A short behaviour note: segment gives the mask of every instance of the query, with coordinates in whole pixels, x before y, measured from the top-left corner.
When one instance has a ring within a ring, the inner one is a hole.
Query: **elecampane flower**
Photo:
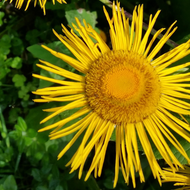
[[[16,2],[15,7],[19,9],[21,9],[21,7],[22,7],[24,2],[27,2],[25,9],[25,12],[27,10],[29,5],[31,1],[32,0],[16,0]],[[45,15],[45,5],[47,1],[47,0],[34,0],[34,5],[35,7],[38,1],[39,1],[40,5],[44,12]],[[58,2],[59,2],[60,4],[65,3],[67,2],[64,0],[56,0]],[[55,0],[53,0],[52,1],[54,5],[55,3]],[[12,1],[14,0],[10,0],[10,3],[14,2]]]
[[[163,171],[164,175],[163,178],[163,182],[175,182],[174,186],[184,186],[176,189],[177,190],[183,190],[190,189],[190,166],[184,166],[184,169],[178,168],[180,169],[176,172],[173,172],[171,168],[167,168]]]
[[[190,104],[185,101],[185,99],[190,99],[189,81],[190,73],[186,73],[176,74],[175,72],[190,65],[190,62],[176,66],[172,66],[172,64],[190,53],[189,46],[189,41],[156,58],[156,56],[162,47],[176,30],[172,29],[174,22],[155,46],[153,44],[159,35],[164,29],[158,30],[151,39],[150,33],[160,12],[159,10],[154,16],[150,16],[148,28],[144,35],[142,34],[143,20],[143,6],[139,6],[134,9],[131,25],[125,16],[123,8],[120,12],[120,4],[113,3],[113,18],[110,18],[104,6],[104,12],[109,23],[112,48],[107,45],[100,36],[90,25],[83,21],[84,27],[76,17],[77,26],[72,24],[76,31],[80,34],[81,38],[76,35],[73,30],[69,31],[62,25],[65,36],[60,35],[54,32],[61,42],[72,52],[76,59],[55,51],[43,45],[43,47],[57,57],[61,59],[69,64],[82,74],[73,73],[49,63],[45,61],[40,62],[44,64],[38,64],[39,67],[53,73],[66,77],[70,80],[58,80],[35,74],[32,76],[58,84],[59,86],[48,87],[37,90],[34,94],[41,95],[41,99],[36,99],[35,102],[49,102],[53,101],[62,102],[71,101],[66,105],[45,110],[53,113],[40,122],[43,123],[66,110],[80,108],[77,112],[72,115],[44,128],[39,130],[39,132],[54,129],[50,135],[50,139],[57,139],[75,132],[77,132],[71,141],[64,148],[58,156],[58,160],[65,154],[81,134],[85,132],[80,146],[67,165],[71,165],[71,172],[79,168],[79,179],[81,176],[85,162],[93,147],[95,151],[91,165],[87,173],[85,180],[87,180],[93,170],[96,177],[101,175],[103,165],[107,147],[110,139],[114,130],[116,131],[116,144],[115,173],[114,186],[116,186],[120,166],[126,183],[129,183],[129,176],[131,176],[133,185],[135,188],[135,172],[139,173],[141,183],[145,180],[142,169],[138,148],[138,137],[143,148],[154,177],[161,183],[160,175],[162,171],[154,155],[149,138],[151,139],[166,162],[173,170],[178,167],[183,167],[171,150],[167,142],[168,141],[189,161],[188,155],[172,133],[173,131],[181,136],[188,141],[190,141],[190,136],[188,132],[190,128],[188,123],[175,116],[178,114],[184,119],[183,115],[190,114]],[[68,127],[64,127],[65,124],[81,116],[85,116],[82,119]],[[92,41],[93,37],[97,42]]]

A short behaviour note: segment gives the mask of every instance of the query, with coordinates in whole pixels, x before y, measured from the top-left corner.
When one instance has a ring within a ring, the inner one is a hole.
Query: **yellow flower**
[[[181,169],[181,168],[176,172],[174,173],[171,168],[167,168],[163,171],[164,175],[163,178],[163,182],[175,182],[174,186],[184,186],[180,188],[177,188],[177,190],[181,190],[190,189],[190,166],[184,166],[184,169]]]
[[[44,64],[38,64],[39,67],[45,70],[68,78],[70,80],[58,80],[35,74],[32,76],[58,84],[60,85],[37,90],[34,94],[41,95],[41,99],[36,99],[35,102],[49,102],[53,101],[64,102],[71,101],[66,105],[45,110],[53,113],[41,121],[42,124],[60,113],[70,109],[79,108],[81,109],[72,115],[44,128],[38,131],[43,131],[54,129],[50,135],[50,139],[57,139],[75,132],[77,132],[73,138],[59,154],[57,159],[60,159],[82,133],[85,132],[83,139],[78,149],[70,161],[67,165],[71,165],[71,172],[79,168],[79,178],[81,177],[84,165],[87,158],[92,149],[95,148],[94,156],[90,167],[87,173],[85,180],[87,180],[93,170],[96,177],[101,175],[103,165],[107,147],[110,139],[114,130],[116,131],[116,151],[114,188],[118,180],[119,166],[127,183],[129,183],[129,175],[132,179],[133,186],[135,187],[135,172],[139,173],[141,183],[145,181],[141,165],[137,140],[139,139],[143,148],[154,177],[161,183],[160,175],[162,171],[154,155],[149,138],[151,139],[166,162],[173,169],[183,167],[173,154],[167,142],[168,141],[190,162],[186,152],[172,133],[173,131],[181,136],[188,141],[190,141],[190,136],[188,132],[190,128],[188,123],[176,117],[177,113],[185,120],[182,115],[190,114],[190,104],[185,101],[185,99],[190,99],[189,81],[190,73],[186,73],[176,74],[175,72],[190,65],[190,62],[176,66],[172,66],[172,64],[190,53],[189,46],[189,41],[158,57],[155,57],[176,29],[172,29],[174,22],[153,48],[153,44],[160,33],[164,30],[163,28],[157,31],[151,39],[150,33],[160,12],[159,10],[154,16],[150,16],[148,28],[144,35],[142,34],[143,20],[143,6],[139,6],[134,9],[131,25],[125,17],[124,10],[120,8],[120,2],[115,5],[113,1],[113,18],[110,18],[105,8],[104,11],[110,27],[110,33],[112,48],[109,47],[95,30],[83,20],[84,27],[76,17],[77,26],[73,24],[74,29],[79,33],[81,37],[77,36],[72,29],[69,32],[66,27],[62,25],[65,36],[60,35],[54,32],[61,42],[72,52],[76,59],[55,51],[45,46],[41,46],[52,54],[66,62],[82,74],[73,73],[49,63],[45,61],[40,61]],[[68,127],[64,127],[65,124],[81,116],[85,116],[82,119]],[[96,40],[96,42],[92,42],[92,38]]]
[[[31,1],[32,0],[16,0],[16,2],[15,7],[19,9],[21,9],[22,6],[24,2],[27,2],[25,9],[25,12],[27,10],[29,5]],[[47,0],[36,0],[34,1],[34,5],[35,7],[38,1],[39,1],[40,5],[44,12],[45,15],[45,5],[47,1]],[[56,1],[60,3],[60,4],[65,3],[67,2],[64,0],[56,0]],[[52,0],[53,2],[54,5],[55,3],[55,0],[53,0]],[[10,0],[10,2],[11,4],[13,0]]]

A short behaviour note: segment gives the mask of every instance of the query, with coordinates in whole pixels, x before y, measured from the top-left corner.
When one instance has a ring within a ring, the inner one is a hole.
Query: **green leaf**
[[[6,62],[4,62],[6,60],[6,61],[10,59],[7,59],[7,56],[3,54],[0,54],[0,65],[2,67],[2,66],[5,66],[5,64]],[[11,59],[12,59],[12,58]],[[7,59],[7,60],[6,59]]]
[[[190,156],[190,148],[188,140],[187,142],[183,137],[179,137],[177,138],[180,144],[181,144],[188,156],[189,158]],[[172,147],[170,146],[172,151],[181,164],[187,164],[187,160],[177,151],[179,150],[176,150],[176,148],[172,146]]]
[[[97,182],[93,176],[91,175],[87,181],[85,182],[88,184],[86,184],[88,188],[88,189],[93,190],[100,190],[99,186],[98,186]],[[113,181],[113,180],[112,179],[112,181]]]
[[[116,133],[115,128],[111,136],[110,141],[116,141]]]
[[[49,182],[49,189],[54,189],[59,185],[60,181],[59,179],[52,177]]]
[[[54,56],[48,51],[43,48],[39,45],[33,45],[29,47],[28,46],[27,50],[32,53],[33,56],[39,59],[46,61],[62,68],[64,68],[67,70],[74,71],[74,69],[69,65],[62,60]],[[56,41],[47,45],[46,46],[58,52],[60,52],[67,55],[71,57],[74,57],[70,51],[59,41]],[[61,76],[44,70],[42,69],[40,74],[47,77],[54,78],[59,80],[63,80],[65,78]],[[39,88],[47,87],[48,86],[52,85],[52,83],[47,81],[41,80],[40,81]]]
[[[71,5],[66,7],[65,16],[67,20],[69,26],[74,29],[74,30],[76,34],[78,34],[80,36],[78,32],[75,30],[73,26],[73,24],[77,26],[78,26],[76,21],[75,18],[76,17],[78,18],[80,23],[84,26],[83,20],[85,20],[87,24],[91,24],[89,25],[94,29],[95,29],[96,32],[100,33],[99,29],[95,27],[96,23],[97,23],[96,18],[97,20],[97,12],[95,11],[92,12],[88,11],[84,10],[86,9],[80,8],[72,10],[72,3]],[[97,41],[95,39],[91,37],[92,41],[95,42]],[[72,16],[75,15],[74,17]]]
[[[57,166],[55,165],[52,166],[52,171],[53,177],[58,179],[59,177],[59,170]]]
[[[14,37],[11,42],[12,46],[15,47],[21,46],[23,43],[21,39],[16,37]]]
[[[9,175],[4,182],[3,186],[4,190],[17,190],[17,185],[15,179],[13,175]]]
[[[62,80],[64,80],[64,77],[61,76],[54,73],[49,72],[42,69],[40,73],[40,75],[55,79]],[[52,85],[52,83],[48,81],[44,80],[40,80],[39,88],[42,88],[47,87],[51,85]]]
[[[0,27],[3,23],[2,17],[3,18],[5,14],[5,13],[0,11]]]
[[[23,53],[24,49],[24,45],[22,40],[21,39],[14,36],[14,37],[11,42],[12,46],[12,53],[15,55],[21,55]]]
[[[55,141],[48,141],[46,144],[46,145],[48,148],[47,149],[49,153],[51,153],[57,150],[58,149],[58,145],[59,144],[55,143]],[[50,145],[47,145],[48,144]]]
[[[39,45],[35,44],[35,45],[30,46],[26,49],[31,53],[32,53],[33,56],[39,59],[41,59],[45,61],[47,61],[58,66],[62,66],[66,65],[66,63],[60,59],[51,54],[51,53],[43,48]],[[47,44],[46,46],[58,52],[60,52],[73,57],[72,53],[59,41],[55,41],[55,42]]]
[[[11,44],[11,37],[8,35],[7,34],[3,35],[3,36],[0,40],[1,44],[3,41],[4,43],[5,44],[10,47],[11,47],[10,42]]]
[[[12,130],[14,131],[9,132],[9,137],[15,140],[15,141],[19,140],[20,137],[21,139],[21,135],[20,131]]]
[[[29,128],[27,132],[27,136],[31,138],[38,136],[37,135],[37,131],[31,128]]]
[[[15,84],[16,87],[20,87],[23,86],[25,81],[26,81],[26,77],[23,75],[15,74],[12,80]]]
[[[45,149],[45,145],[43,143],[39,143],[38,140],[39,139],[35,137],[34,139],[33,137],[33,142],[31,143],[29,147],[27,147],[26,154],[27,157],[31,159],[32,162],[36,163],[43,158],[43,156],[46,150]]]
[[[79,109],[77,108],[78,109],[67,110],[64,112],[53,118],[45,123],[41,124],[40,125],[40,121],[49,115],[51,113],[43,112],[42,109],[50,108],[54,107],[61,106],[65,105],[67,103],[62,103],[52,102],[50,103],[44,104],[35,108],[31,109],[30,109],[29,113],[26,118],[25,120],[27,124],[28,128],[32,128],[36,130],[36,131],[48,125],[50,125],[64,118],[66,118],[74,113]],[[39,137],[40,136],[47,140],[48,138],[48,133],[50,132],[46,131],[48,132],[38,133]],[[67,123],[64,127],[69,126],[79,120],[85,116],[81,117],[78,118]],[[63,141],[68,141],[72,138],[73,134],[62,138]],[[40,140],[39,138],[38,141]]]
[[[14,172],[16,172],[18,169],[19,164],[21,160],[22,153],[20,153],[17,155],[17,159],[16,160]]]
[[[0,80],[4,78],[10,71],[10,69],[9,68],[0,66]],[[1,55],[0,54],[0,56],[1,56]]]
[[[36,29],[32,29],[34,30],[29,30],[26,35],[25,39],[28,41],[29,41],[30,44],[34,44],[38,43],[39,40],[38,39],[39,35],[40,37],[40,32]]]
[[[113,179],[111,178],[106,178],[104,181],[104,186],[108,189],[114,189],[113,184]]]
[[[33,140],[33,139],[29,137],[26,137],[24,138],[25,146],[30,146],[32,144]]]
[[[19,57],[15,57],[10,64],[11,67],[13,68],[20,69],[22,66],[22,59]]]
[[[43,149],[44,151],[43,152],[38,149],[36,149],[36,151],[34,155],[33,155],[35,159],[39,161],[40,160],[42,159],[45,149]]]
[[[50,190],[46,188],[47,187],[41,186],[39,186],[35,189],[38,190]]]
[[[19,141],[17,145],[18,147],[19,152],[22,153],[24,151],[25,145],[24,138],[20,138],[22,139],[19,139]]]
[[[16,108],[12,108],[9,112],[9,120],[8,118],[9,122],[10,123],[15,123],[15,121],[17,121],[18,116],[21,110],[20,108],[14,107]]]
[[[6,166],[6,162],[4,161],[0,161],[0,167],[2,167]]]
[[[10,53],[10,48],[11,46],[10,41],[11,43],[11,39],[10,35],[6,35],[8,34],[5,35],[4,34],[0,40],[0,54],[2,54],[6,55]]]
[[[26,94],[30,91],[29,90],[27,86],[21,86],[21,88],[18,92],[18,94],[19,98],[24,99],[22,100],[27,101],[29,98],[30,97],[29,94]]]
[[[28,114],[25,119],[27,125],[30,130],[33,129],[31,133],[31,135],[35,135],[34,130],[37,132],[39,129],[51,124],[55,123],[58,120],[55,117],[52,119],[46,122],[47,123],[40,124],[40,121],[49,115],[49,113],[41,111],[43,110],[41,109],[45,109],[57,106],[58,104],[54,102],[55,103],[50,103],[44,104],[34,108],[30,109],[29,113]],[[46,137],[45,139],[47,140],[48,138],[48,132],[44,132],[42,133],[38,133],[38,134],[41,138]]]
[[[42,181],[41,174],[39,170],[35,168],[33,168],[32,171],[31,175],[33,176],[35,180],[41,182]]]
[[[6,149],[4,153],[4,157],[6,162],[7,162],[11,161],[13,154],[13,147],[10,147],[6,148]]]
[[[62,187],[59,185],[58,185],[55,190],[64,190],[63,187]]]
[[[0,131],[7,133],[7,129],[4,117],[1,107],[0,108]]]
[[[95,28],[97,16],[97,12],[93,11],[94,12],[86,11],[86,10],[82,8],[77,8],[79,9],[71,10],[66,10],[66,12],[65,16],[67,20],[69,26],[73,28],[74,29],[72,25],[72,23],[76,25],[77,25],[75,18],[76,16],[84,27],[83,20],[84,18],[86,22],[86,23],[91,25],[92,28]]]
[[[49,174],[50,170],[51,172],[52,166],[53,165],[49,164],[44,166],[43,166],[41,170],[42,175],[46,175]]]
[[[1,134],[2,138],[6,138],[7,134],[5,132],[1,132]]]
[[[15,129],[18,131],[22,132],[22,130],[21,126],[20,126],[17,124],[15,124]]]
[[[18,124],[20,127],[21,131],[26,131],[27,127],[25,120],[21,117],[18,117]]]

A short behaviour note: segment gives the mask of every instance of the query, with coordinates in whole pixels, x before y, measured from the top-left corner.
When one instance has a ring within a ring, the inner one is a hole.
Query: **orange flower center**
[[[125,123],[132,123],[141,121],[146,118],[151,114],[156,111],[161,95],[159,78],[155,70],[152,66],[146,59],[139,55],[131,52],[119,50],[117,51],[111,51],[93,62],[86,76],[86,95],[90,106],[98,115],[104,119],[109,120],[116,124]]]
[[[124,99],[126,100],[132,98],[138,90],[139,85],[140,81],[138,74],[132,71],[128,68],[115,66],[104,76],[104,82],[103,87],[105,90],[106,94],[115,97],[119,99]]]

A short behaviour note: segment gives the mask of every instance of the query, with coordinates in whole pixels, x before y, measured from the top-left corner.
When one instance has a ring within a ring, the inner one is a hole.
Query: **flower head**
[[[32,0],[16,0],[16,2],[15,7],[19,9],[21,9],[21,7],[22,7],[24,2],[27,2],[25,9],[25,12],[27,10],[29,5],[31,1]],[[40,6],[43,10],[45,15],[45,5],[47,1],[48,0],[39,0],[40,5]],[[65,3],[67,2],[64,0],[56,0],[56,1],[60,3],[60,4]],[[36,6],[36,5],[38,1],[38,0],[35,0],[34,2],[34,6]],[[53,2],[54,5],[55,3],[55,0],[53,0],[52,0]],[[10,2],[11,4],[13,0],[10,0]]]
[[[173,182],[175,183],[174,186],[184,186],[180,188],[177,188],[177,190],[181,190],[190,189],[190,166],[184,166],[184,169],[179,168],[179,169],[177,172],[173,172],[171,168],[167,168],[163,171],[164,175],[163,178],[163,182]]]
[[[93,170],[96,177],[101,175],[103,165],[107,147],[112,134],[115,128],[116,134],[116,149],[114,186],[116,186],[120,166],[126,183],[129,183],[129,176],[131,176],[133,185],[135,188],[135,172],[139,173],[141,182],[145,181],[142,169],[138,147],[137,139],[139,139],[152,171],[153,175],[161,183],[160,175],[162,171],[156,159],[149,140],[150,137],[165,161],[173,170],[179,167],[183,167],[172,152],[167,142],[168,141],[186,158],[188,162],[190,161],[185,151],[173,134],[172,131],[178,134],[188,141],[190,141],[190,136],[188,132],[190,129],[189,124],[177,118],[175,114],[184,115],[190,114],[190,104],[185,101],[185,99],[190,99],[190,93],[188,81],[189,81],[190,73],[174,74],[180,69],[189,66],[190,62],[176,66],[172,66],[172,64],[190,53],[189,46],[189,41],[158,57],[156,55],[171,36],[175,32],[176,28],[172,29],[173,24],[153,48],[153,44],[160,33],[164,30],[163,28],[157,31],[151,39],[150,33],[160,12],[159,10],[154,16],[150,16],[148,28],[144,35],[142,34],[143,20],[143,6],[135,7],[131,24],[125,17],[124,10],[120,8],[120,4],[113,3],[113,18],[110,18],[105,8],[104,11],[110,27],[110,33],[112,48],[107,45],[96,31],[89,25],[84,20],[82,25],[76,17],[77,26],[72,24],[81,37],[77,36],[72,29],[69,32],[66,27],[62,25],[65,36],[60,35],[54,32],[61,42],[72,52],[76,59],[55,51],[43,45],[43,47],[57,57],[68,63],[82,74],[73,73],[44,61],[37,65],[41,68],[65,77],[70,81],[53,79],[35,74],[32,76],[59,84],[59,86],[49,87],[37,90],[34,94],[41,95],[41,99],[36,99],[35,102],[44,102],[57,101],[62,102],[71,101],[66,105],[46,110],[53,113],[40,122],[43,123],[62,112],[69,109],[80,108],[76,113],[66,118],[44,128],[38,131],[53,130],[50,135],[50,139],[56,139],[77,132],[73,138],[59,154],[58,157],[59,160],[73,144],[80,135],[84,132],[82,141],[78,149],[70,161],[67,165],[71,165],[71,172],[79,168],[79,179],[81,176],[85,162],[90,152],[94,147],[95,153],[91,165],[87,173],[85,180],[87,180]],[[65,124],[81,116],[85,116],[82,119],[68,127],[64,127]],[[96,43],[91,39],[96,39]]]

